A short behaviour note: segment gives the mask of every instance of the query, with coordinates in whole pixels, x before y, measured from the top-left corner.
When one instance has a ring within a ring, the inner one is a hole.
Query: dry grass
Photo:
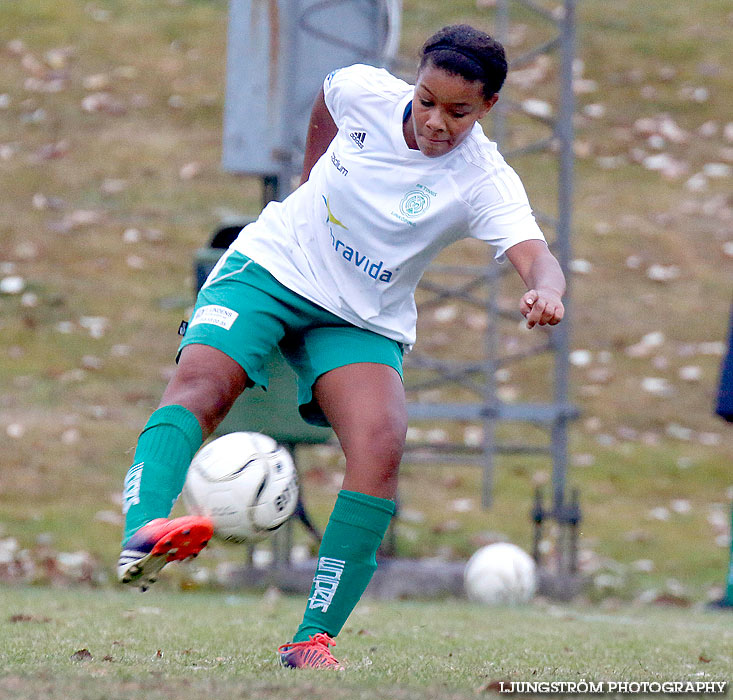
[[[55,591],[26,589],[5,591],[1,606],[0,651],[6,661],[0,681],[0,694],[6,698],[128,698],[137,694],[152,698],[255,698],[262,700],[297,697],[332,698],[392,698],[396,700],[466,700],[477,695],[491,697],[497,683],[515,681],[726,681],[730,678],[731,630],[724,616],[687,611],[623,608],[610,615],[596,610],[537,606],[487,609],[460,602],[454,604],[403,602],[361,604],[340,636],[335,652],[348,669],[338,674],[281,669],[276,664],[274,649],[288,635],[302,602],[275,596],[234,596],[149,593],[143,602],[137,595],[114,592]]]

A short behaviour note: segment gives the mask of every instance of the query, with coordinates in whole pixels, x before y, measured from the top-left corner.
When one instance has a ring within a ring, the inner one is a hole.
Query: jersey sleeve
[[[340,128],[349,113],[360,110],[359,103],[365,100],[372,102],[375,98],[395,101],[402,96],[406,83],[390,75],[386,70],[363,64],[355,64],[350,66],[335,70],[324,78],[323,88],[325,103],[336,125]]]
[[[499,262],[504,262],[506,251],[514,245],[526,240],[546,240],[535,219],[524,188],[518,176],[508,165],[493,174],[484,176],[475,187],[469,202],[471,209],[469,224],[470,236],[490,243],[494,249],[494,257]]]
[[[323,85],[325,103],[336,125],[340,127],[351,100],[356,99],[357,86],[355,79],[359,72],[360,66],[350,66],[332,71],[325,79]]]

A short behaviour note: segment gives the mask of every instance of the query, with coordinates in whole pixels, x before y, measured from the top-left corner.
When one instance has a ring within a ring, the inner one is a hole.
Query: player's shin
[[[395,512],[395,505],[393,501],[357,492],[342,490],[338,497],[324,534],[318,557],[315,575],[303,620],[293,640],[304,641],[321,631],[335,638],[358,602],[377,568],[376,553]]]
[[[123,511],[126,517],[123,544],[143,525],[156,518],[167,517],[181,491],[191,459],[202,443],[202,432],[196,417],[182,405],[163,406],[154,412],[140,435],[133,462],[125,478],[123,497]]]

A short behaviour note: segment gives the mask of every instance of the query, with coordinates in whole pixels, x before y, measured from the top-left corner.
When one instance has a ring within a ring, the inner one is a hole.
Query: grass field
[[[268,700],[291,698],[335,699],[460,700],[484,696],[501,681],[729,681],[733,673],[733,632],[728,615],[674,610],[623,608],[611,614],[584,607],[533,606],[518,608],[483,608],[457,601],[438,603],[399,602],[395,603],[362,602],[339,637],[336,653],[346,666],[346,672],[293,672],[277,667],[273,649],[286,640],[300,614],[303,601],[269,594],[264,596],[167,593],[153,590],[143,595],[127,592],[3,588],[0,600],[0,696],[4,699],[119,699],[139,696],[152,699],[253,698]]]
[[[225,213],[257,213],[262,195],[258,181],[221,172],[220,163],[227,3],[223,0],[102,1],[3,0],[0,11],[0,279],[21,277],[22,293],[0,293],[0,539],[17,539],[20,551],[87,551],[105,574],[118,554],[120,489],[136,437],[170,376],[179,323],[192,301],[191,262]],[[622,2],[578,2],[578,71],[585,87],[578,94],[574,256],[585,263],[573,277],[572,346],[588,359],[572,367],[573,397],[583,416],[571,429],[569,481],[581,489],[584,512],[580,543],[584,573],[604,584],[591,587],[587,599],[614,603],[672,593],[693,604],[719,595],[729,554],[733,443],[730,427],[711,415],[727,320],[733,271],[730,184],[733,138],[728,105],[733,83],[730,56],[731,11],[727,0]],[[534,488],[550,481],[547,459],[504,456],[497,463],[495,505],[488,511],[479,508],[479,475],[475,467],[405,464],[397,542],[400,555],[464,559],[489,538],[506,538],[528,548],[531,540],[529,513]],[[473,0],[404,0],[402,53],[412,61],[423,38],[444,23],[464,20],[492,30],[494,13]],[[326,520],[343,466],[337,448],[304,450],[300,462],[306,496],[320,525]],[[477,319],[461,312],[423,318],[418,342],[468,360],[480,345]],[[534,400],[546,384],[547,363],[532,368],[512,367],[500,386],[507,400]],[[549,160],[514,162],[537,206],[552,208]],[[538,76],[506,85],[513,99],[552,99],[552,66],[530,65]],[[519,8],[508,47],[511,58],[546,34]],[[446,252],[447,261],[486,260],[486,252],[460,245]],[[419,426],[460,440],[477,426]],[[665,173],[647,167],[651,156],[665,155],[674,167]],[[210,563],[242,557],[232,550],[216,549]],[[521,122],[509,135],[520,143],[533,125]],[[500,437],[538,438],[506,425]],[[648,276],[657,265],[673,276],[666,282]],[[507,341],[523,341],[515,323]],[[502,299],[514,309],[514,287]],[[48,583],[41,570],[29,580]]]

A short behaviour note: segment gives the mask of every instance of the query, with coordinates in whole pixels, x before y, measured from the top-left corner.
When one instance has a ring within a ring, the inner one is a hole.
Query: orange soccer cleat
[[[336,670],[343,670],[341,664],[335,659],[328,646],[335,646],[335,641],[328,635],[324,633],[318,633],[311,636],[308,641],[286,643],[277,648],[281,665],[290,668],[330,668]]]
[[[197,516],[186,516],[172,519],[160,518],[151,521],[135,532],[125,545],[120,555],[117,566],[117,576],[121,583],[139,586],[143,592],[157,579],[158,572],[168,563],[196,556],[206,545],[213,535],[213,526],[209,518]]]

